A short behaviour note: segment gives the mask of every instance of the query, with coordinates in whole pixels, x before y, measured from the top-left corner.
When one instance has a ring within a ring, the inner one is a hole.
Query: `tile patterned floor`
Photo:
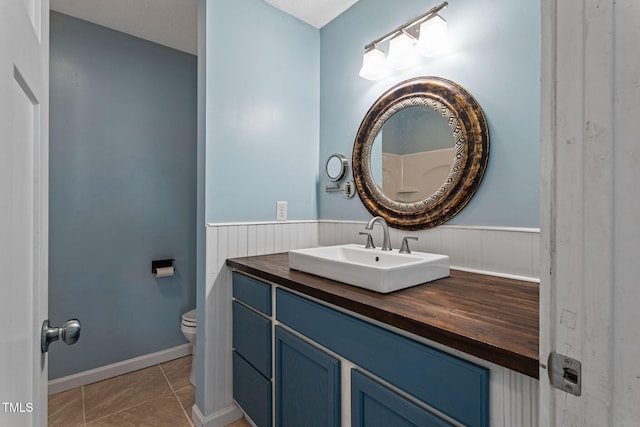
[[[49,396],[49,412],[48,423],[49,427],[184,427],[192,427],[191,410],[195,400],[194,389],[188,379],[192,358],[188,356],[158,365],[53,395]],[[226,427],[250,427],[244,418]]]

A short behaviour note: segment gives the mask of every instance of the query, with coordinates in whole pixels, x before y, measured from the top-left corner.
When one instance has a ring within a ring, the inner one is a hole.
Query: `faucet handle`
[[[400,253],[410,254],[411,252],[410,247],[409,249],[408,239],[418,241],[418,237],[408,236],[403,238],[399,252]]]
[[[368,249],[375,249],[375,248],[372,237],[370,233],[363,232],[359,232],[360,235],[364,235],[368,236],[367,238],[367,242],[365,248]]]

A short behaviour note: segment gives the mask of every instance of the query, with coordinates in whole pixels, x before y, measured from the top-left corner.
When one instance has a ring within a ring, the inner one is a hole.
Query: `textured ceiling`
[[[292,15],[319,29],[332,20],[358,1],[359,0],[263,0],[267,3]]]
[[[197,54],[197,0],[50,0],[51,9],[65,14],[167,46],[193,54]],[[269,4],[290,14],[319,29],[359,0],[263,0]]]
[[[197,55],[197,0],[50,0],[50,9],[123,32],[176,49]]]

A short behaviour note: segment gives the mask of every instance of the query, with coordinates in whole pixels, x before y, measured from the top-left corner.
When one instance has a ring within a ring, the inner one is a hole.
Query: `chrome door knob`
[[[78,319],[71,319],[64,323],[62,327],[50,327],[49,321],[48,319],[43,322],[41,338],[41,349],[42,353],[46,353],[50,344],[55,341],[62,339],[67,345],[71,345],[77,342],[80,336],[81,325]]]

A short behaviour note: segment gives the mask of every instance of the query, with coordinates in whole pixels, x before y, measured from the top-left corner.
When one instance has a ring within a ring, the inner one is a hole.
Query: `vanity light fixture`
[[[361,77],[370,80],[379,80],[389,75],[392,69],[399,70],[415,65],[419,59],[419,55],[432,56],[442,51],[447,45],[447,22],[437,14],[447,6],[449,2],[443,2],[421,15],[411,20],[368,44],[365,48],[362,67],[359,73]],[[379,45],[389,39],[389,52],[387,56]]]

